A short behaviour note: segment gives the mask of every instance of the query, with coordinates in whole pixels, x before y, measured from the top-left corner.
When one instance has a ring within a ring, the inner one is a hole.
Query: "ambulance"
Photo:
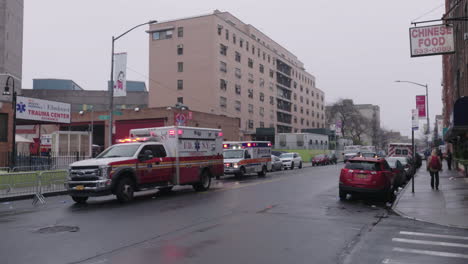
[[[224,174],[233,174],[240,178],[247,174],[257,173],[259,177],[264,177],[269,170],[271,170],[271,143],[268,141],[227,141],[223,142],[224,170]]]
[[[130,137],[118,140],[119,144],[113,145],[105,150],[95,158],[76,162],[70,165],[68,179],[66,183],[69,194],[76,203],[85,203],[92,196],[99,196],[112,194],[116,195],[118,200],[122,202],[128,202],[132,200],[135,192],[155,188],[163,192],[167,192],[177,185],[192,185],[196,191],[204,191],[210,189],[211,177],[218,177],[224,173],[223,164],[223,150],[222,146],[223,133],[218,129],[178,126],[130,129]]]

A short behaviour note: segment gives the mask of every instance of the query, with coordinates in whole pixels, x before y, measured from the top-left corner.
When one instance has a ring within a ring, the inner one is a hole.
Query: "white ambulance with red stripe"
[[[227,141],[223,143],[224,169],[224,174],[233,174],[238,177],[242,177],[246,174],[257,173],[259,177],[264,177],[269,170],[271,170],[271,143],[268,141]]]
[[[388,150],[388,154],[386,154],[390,157],[410,157],[410,159],[413,155],[412,144],[410,143],[389,143]]]
[[[222,145],[223,135],[220,129],[176,126],[136,129],[130,130],[130,138],[120,139],[119,143],[108,148],[95,158],[76,162],[71,164],[67,183],[68,191],[76,203],[85,203],[90,196],[97,196],[115,194],[120,202],[127,202],[133,199],[134,192],[152,188],[157,188],[164,192],[170,191],[175,185],[192,185],[196,191],[204,191],[209,189],[212,177],[218,177],[223,174],[223,150]]]

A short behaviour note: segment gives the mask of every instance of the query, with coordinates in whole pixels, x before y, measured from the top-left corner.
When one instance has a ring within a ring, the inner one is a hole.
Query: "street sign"
[[[99,115],[98,118],[100,120],[109,120],[109,115]]]
[[[123,115],[123,112],[119,111],[113,111],[113,114],[117,116],[119,116]]]
[[[414,27],[409,30],[410,35],[410,39],[411,57],[426,56],[442,54],[455,53],[454,40],[454,31],[452,25],[443,25],[435,25],[420,27]]]
[[[418,111],[417,109],[412,109],[412,129],[414,130],[418,130],[419,126]]]
[[[421,118],[426,118],[426,96],[424,95],[417,95],[416,98],[416,107],[418,110],[418,117]]]

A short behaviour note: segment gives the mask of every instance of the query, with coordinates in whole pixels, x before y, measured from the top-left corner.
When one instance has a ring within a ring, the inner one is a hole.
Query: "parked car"
[[[400,162],[404,168],[406,179],[407,180],[411,179],[411,178],[413,175],[415,170],[414,169],[409,158],[407,157],[402,156],[400,157],[387,157],[387,161],[391,161],[396,160],[400,161]]]
[[[373,152],[363,152],[359,155],[362,157],[373,158],[377,158],[377,153]]]
[[[334,153],[329,156],[330,159],[330,163],[333,164],[337,164],[337,157]]]
[[[329,155],[324,154],[321,154],[314,156],[311,161],[312,162],[312,166],[327,165],[331,162],[328,156]]]
[[[301,156],[297,153],[293,152],[289,153],[283,153],[279,158],[281,159],[283,166],[284,169],[294,169],[294,167],[298,167],[300,170],[302,167],[302,160]]]
[[[272,162],[271,160],[272,165],[271,167],[271,171],[279,171],[283,169],[283,164],[281,160],[278,156],[272,155],[271,154],[271,158]]]
[[[345,153],[344,156],[344,162],[348,162],[346,161],[354,157],[358,156],[358,153]]]
[[[383,198],[384,200],[389,201],[393,198],[395,185],[394,184],[395,176],[386,160],[381,158],[373,158],[355,157],[348,160],[343,169],[341,170],[339,184],[339,194],[340,200],[345,200],[348,193],[349,194],[355,194],[359,193],[376,194]]]
[[[287,153],[289,152],[283,151],[271,151],[271,154],[278,157],[282,154]]]
[[[391,158],[386,158],[387,163],[388,163],[392,170],[395,175],[395,185],[398,186],[403,186],[406,181],[406,173],[404,167],[401,162],[397,159]]]

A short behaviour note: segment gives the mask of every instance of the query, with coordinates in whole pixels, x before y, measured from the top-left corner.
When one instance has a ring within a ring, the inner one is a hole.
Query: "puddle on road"
[[[77,232],[80,230],[78,226],[51,226],[47,227],[41,228],[35,231],[34,232],[34,233],[47,234],[55,233],[68,232]]]

